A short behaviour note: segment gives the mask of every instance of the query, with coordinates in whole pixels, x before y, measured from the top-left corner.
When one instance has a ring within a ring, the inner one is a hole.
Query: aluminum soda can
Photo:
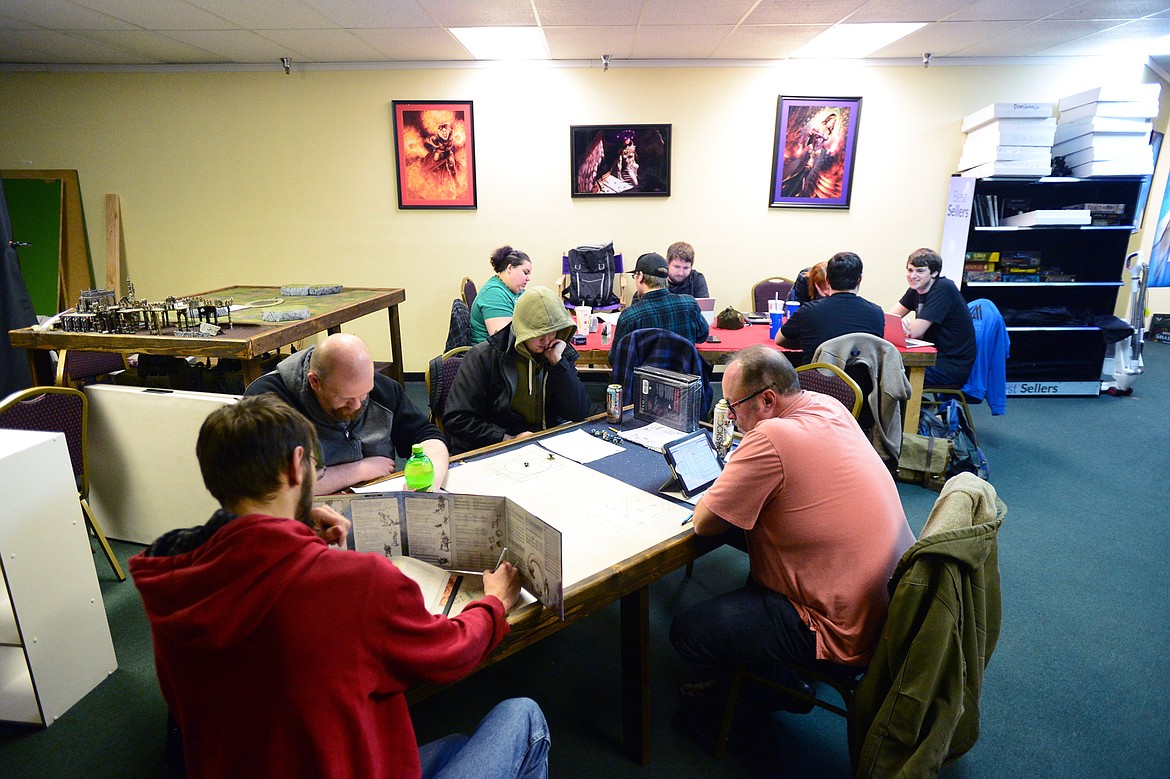
[[[730,410],[728,402],[724,397],[715,404],[713,420],[713,441],[719,458],[725,457],[730,447],[733,435],[733,423],[729,416]]]
[[[621,384],[611,384],[607,386],[606,397],[606,401],[607,421],[612,424],[619,423],[623,420],[623,388]]]
[[[601,340],[603,345],[610,343],[612,332],[612,325],[608,322],[603,322],[601,330]]]

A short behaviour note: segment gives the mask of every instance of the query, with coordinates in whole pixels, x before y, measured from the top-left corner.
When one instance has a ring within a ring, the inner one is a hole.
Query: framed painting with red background
[[[400,209],[476,209],[477,199],[472,101],[397,101],[392,103],[397,171],[398,204]]]

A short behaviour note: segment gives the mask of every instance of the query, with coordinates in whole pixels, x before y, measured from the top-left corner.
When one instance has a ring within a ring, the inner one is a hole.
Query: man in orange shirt
[[[675,617],[670,638],[683,658],[712,676],[728,676],[737,663],[746,662],[753,671],[776,677],[775,659],[802,661],[824,660],[843,665],[866,665],[886,619],[888,604],[887,583],[902,553],[915,542],[890,473],[843,404],[831,397],[801,390],[793,367],[778,350],[755,345],[738,353],[724,373],[723,388],[732,416],[745,435],[719,478],[694,507],[694,531],[706,537],[737,529],[745,531],[751,574],[745,586],[694,606]]]

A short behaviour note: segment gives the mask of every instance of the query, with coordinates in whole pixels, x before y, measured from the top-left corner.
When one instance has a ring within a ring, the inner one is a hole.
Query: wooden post
[[[106,269],[105,288],[113,291],[116,298],[121,297],[123,280],[122,263],[123,243],[120,201],[118,194],[106,194],[105,201],[106,253]]]

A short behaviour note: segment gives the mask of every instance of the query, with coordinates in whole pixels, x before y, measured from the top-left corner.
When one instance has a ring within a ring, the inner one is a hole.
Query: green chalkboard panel
[[[3,178],[3,185],[12,226],[13,240],[32,244],[18,249],[21,270],[37,315],[51,316],[57,313],[61,248],[62,192],[64,182],[57,180]]]

